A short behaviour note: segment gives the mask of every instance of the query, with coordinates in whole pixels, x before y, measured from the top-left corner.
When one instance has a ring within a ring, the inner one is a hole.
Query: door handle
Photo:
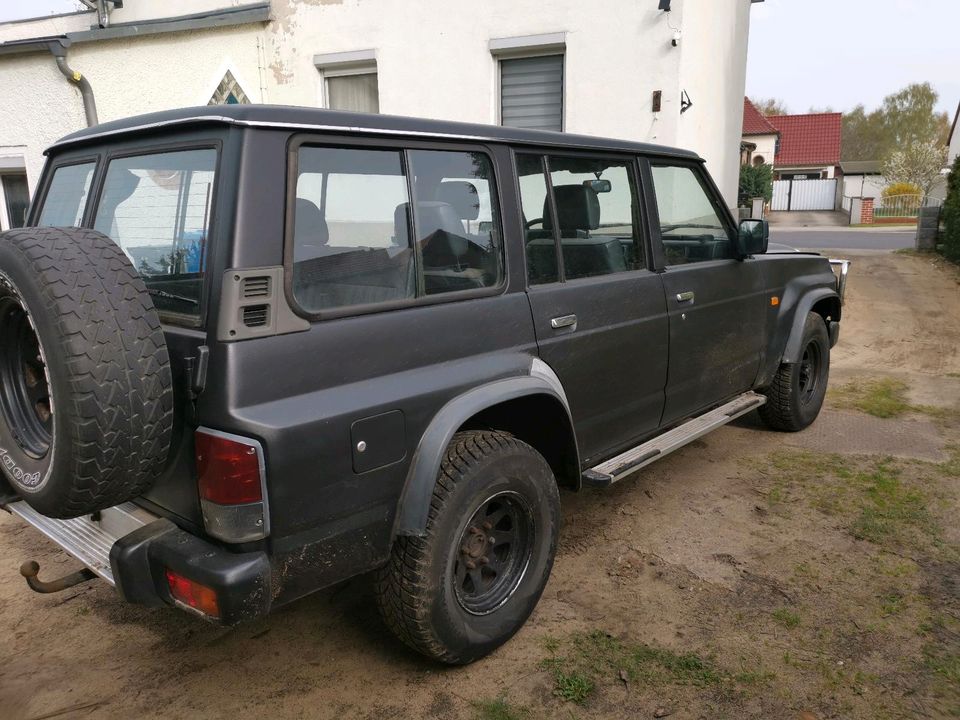
[[[688,291],[684,292],[678,293],[677,292],[676,297],[677,302],[682,303],[689,302],[693,302],[695,298],[695,293],[692,291]]]
[[[560,316],[551,319],[550,324],[553,329],[560,329],[568,327],[576,328],[577,322],[577,316],[573,313],[568,315]]]

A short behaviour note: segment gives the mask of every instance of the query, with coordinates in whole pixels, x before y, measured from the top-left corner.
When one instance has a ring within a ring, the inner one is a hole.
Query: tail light
[[[265,478],[262,446],[255,440],[200,427],[195,434],[195,445],[198,485],[205,526],[209,534],[228,542],[245,542],[265,538],[268,533],[264,484]]]
[[[167,568],[165,574],[171,595],[179,604],[213,618],[220,618],[220,613],[217,595],[213,589],[189,579]]]

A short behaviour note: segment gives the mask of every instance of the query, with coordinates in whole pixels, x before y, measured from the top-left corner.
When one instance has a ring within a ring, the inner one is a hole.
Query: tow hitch
[[[37,577],[39,572],[39,564],[35,561],[28,561],[21,564],[20,571],[30,588],[36,592],[45,594],[59,592],[95,578],[96,574],[86,568],[77,571],[53,581],[47,582],[41,580]]]

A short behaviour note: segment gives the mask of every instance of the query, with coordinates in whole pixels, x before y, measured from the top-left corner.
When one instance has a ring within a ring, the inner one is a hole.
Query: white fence
[[[828,210],[836,209],[837,179],[821,179],[819,180],[779,180],[773,182],[773,197],[770,208],[775,211]]]

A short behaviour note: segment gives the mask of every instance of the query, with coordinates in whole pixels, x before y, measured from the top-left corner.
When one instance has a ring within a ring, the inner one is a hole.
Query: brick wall
[[[860,224],[872,224],[874,221],[874,198],[862,198],[861,213]]]

